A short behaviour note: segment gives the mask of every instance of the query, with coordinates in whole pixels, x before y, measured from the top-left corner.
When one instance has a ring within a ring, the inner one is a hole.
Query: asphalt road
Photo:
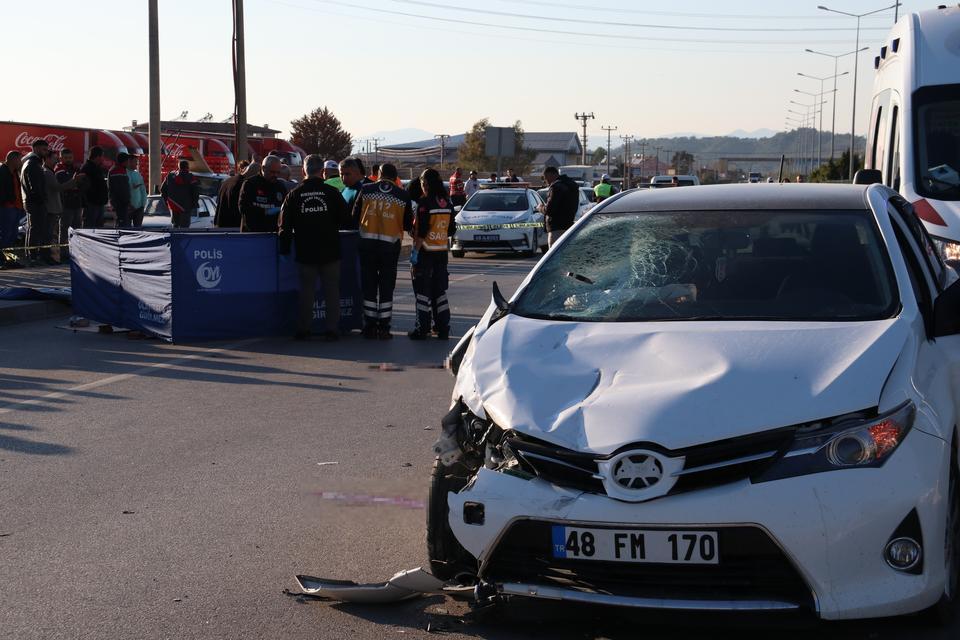
[[[473,614],[466,604],[437,596],[391,606],[366,607],[322,602],[289,595],[298,573],[375,582],[424,562],[424,500],[439,419],[448,404],[453,379],[440,366],[452,342],[411,343],[403,334],[387,344],[353,338],[334,344],[271,339],[183,345],[58,329],[54,321],[42,321],[0,330],[0,638],[373,638],[428,637],[439,631],[458,638],[714,637],[723,630],[747,636],[881,638],[960,638],[960,625],[948,630],[925,628],[914,619],[820,626],[785,618],[629,615],[600,608],[519,605]],[[488,257],[453,261],[450,296],[456,336],[468,328],[486,307],[493,279],[511,293],[534,261]],[[396,326],[398,333],[412,327],[412,293],[401,274]]]

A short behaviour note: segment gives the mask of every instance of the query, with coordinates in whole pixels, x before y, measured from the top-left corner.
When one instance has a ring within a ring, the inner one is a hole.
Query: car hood
[[[908,328],[896,319],[856,323],[763,322],[584,323],[544,321],[509,315],[483,332],[473,345],[466,384],[457,389],[481,404],[488,417],[500,426],[576,450],[608,454],[629,443],[653,443],[672,450],[849,413],[877,406],[882,388],[908,337]]]
[[[483,224],[483,225],[516,223],[529,221],[531,215],[528,210],[502,212],[504,211],[462,211],[456,216],[456,221],[458,225],[464,225]]]

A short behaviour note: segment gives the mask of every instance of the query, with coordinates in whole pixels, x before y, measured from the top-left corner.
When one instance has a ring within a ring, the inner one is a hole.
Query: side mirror
[[[496,308],[496,310],[492,316],[490,322],[491,326],[495,322],[509,314],[511,310],[511,306],[508,300],[502,294],[496,281],[494,281],[492,287],[492,300]]]
[[[936,299],[934,303],[933,321],[934,337],[942,337],[960,334],[960,280],[958,280],[941,293]]]
[[[853,184],[860,185],[869,185],[882,183],[882,174],[880,170],[872,169],[861,169],[856,172],[854,176]]]
[[[454,207],[454,213],[459,213],[462,209],[463,208],[461,205],[457,205],[455,206]]]

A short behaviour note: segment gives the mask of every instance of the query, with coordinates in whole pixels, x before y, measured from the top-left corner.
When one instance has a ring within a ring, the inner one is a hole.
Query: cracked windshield
[[[717,319],[808,320],[861,320],[888,317],[894,310],[897,295],[875,222],[860,213],[719,212],[632,214],[597,214],[553,254],[516,304],[515,313],[536,318],[590,321],[635,321]]]

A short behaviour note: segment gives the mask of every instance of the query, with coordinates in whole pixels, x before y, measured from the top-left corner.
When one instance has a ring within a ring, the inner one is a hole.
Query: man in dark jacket
[[[82,192],[83,206],[82,222],[84,228],[97,228],[102,226],[105,206],[108,201],[108,190],[103,168],[103,151],[101,147],[95,146],[89,150],[87,160],[80,169],[80,173],[86,176]]]
[[[365,171],[363,163],[361,159],[357,157],[351,157],[341,161],[339,168],[341,179],[345,186],[341,193],[347,205],[348,211],[353,211],[355,201],[363,186],[370,183],[368,179],[365,175]],[[346,228],[355,230],[357,228],[355,219],[351,218],[348,222]]]
[[[63,206],[63,212],[61,218],[62,229],[77,228],[82,228],[82,215],[83,203],[81,193],[78,187],[64,191],[61,195]],[[60,161],[54,168],[55,175],[59,183],[64,184],[74,179],[77,173],[77,168],[74,163],[73,152],[69,149],[62,149],[60,153]],[[66,242],[65,235],[61,239],[61,243]]]
[[[178,171],[168,174],[161,188],[161,195],[164,199],[171,214],[171,220],[173,228],[189,228],[192,217],[197,209],[199,203],[200,187],[198,179],[189,170],[189,161],[181,160],[178,165]]]
[[[127,163],[129,156],[124,151],[117,154],[116,162],[108,173],[108,188],[109,200],[115,214],[117,228],[127,227],[131,226],[130,211],[131,194],[129,177],[127,173]]]
[[[239,228],[241,224],[241,215],[239,207],[239,195],[244,182],[250,175],[255,175],[256,171],[247,172],[252,165],[249,161],[244,160],[237,164],[237,173],[223,182],[220,186],[214,222],[215,226],[221,228]]]
[[[32,143],[32,151],[23,160],[20,179],[25,209],[29,219],[29,226],[27,236],[27,245],[33,247],[44,247],[49,244],[46,198],[46,179],[44,175],[44,160],[49,154],[49,147],[46,140],[39,138]],[[42,262],[49,264],[54,264],[48,248],[39,249],[38,259]]]
[[[304,164],[305,180],[290,192],[283,203],[279,218],[279,250],[282,255],[288,255],[293,242],[300,277],[299,308],[296,339],[310,339],[317,278],[321,278],[324,292],[326,329],[324,340],[337,341],[340,312],[339,290],[340,270],[340,248],[339,229],[347,221],[348,213],[345,202],[336,188],[326,184],[323,179],[323,158],[314,154],[307,157]]]
[[[549,188],[547,203],[542,208],[545,218],[546,228],[548,235],[548,245],[551,246],[561,237],[563,233],[573,225],[579,206],[579,185],[565,174],[561,175],[556,167],[549,166],[544,169],[543,177]]]
[[[0,164],[0,269],[19,267],[22,265],[6,256],[4,249],[14,246],[17,240],[19,223],[22,216],[22,195],[19,183],[19,175],[21,164],[21,152],[13,150],[6,154],[4,162]]]
[[[286,193],[284,186],[279,180],[280,168],[282,164],[279,156],[267,156],[262,162],[262,175],[256,175],[245,180],[240,190],[239,205],[241,216],[241,232],[267,232],[276,233],[278,226],[277,221]]]

